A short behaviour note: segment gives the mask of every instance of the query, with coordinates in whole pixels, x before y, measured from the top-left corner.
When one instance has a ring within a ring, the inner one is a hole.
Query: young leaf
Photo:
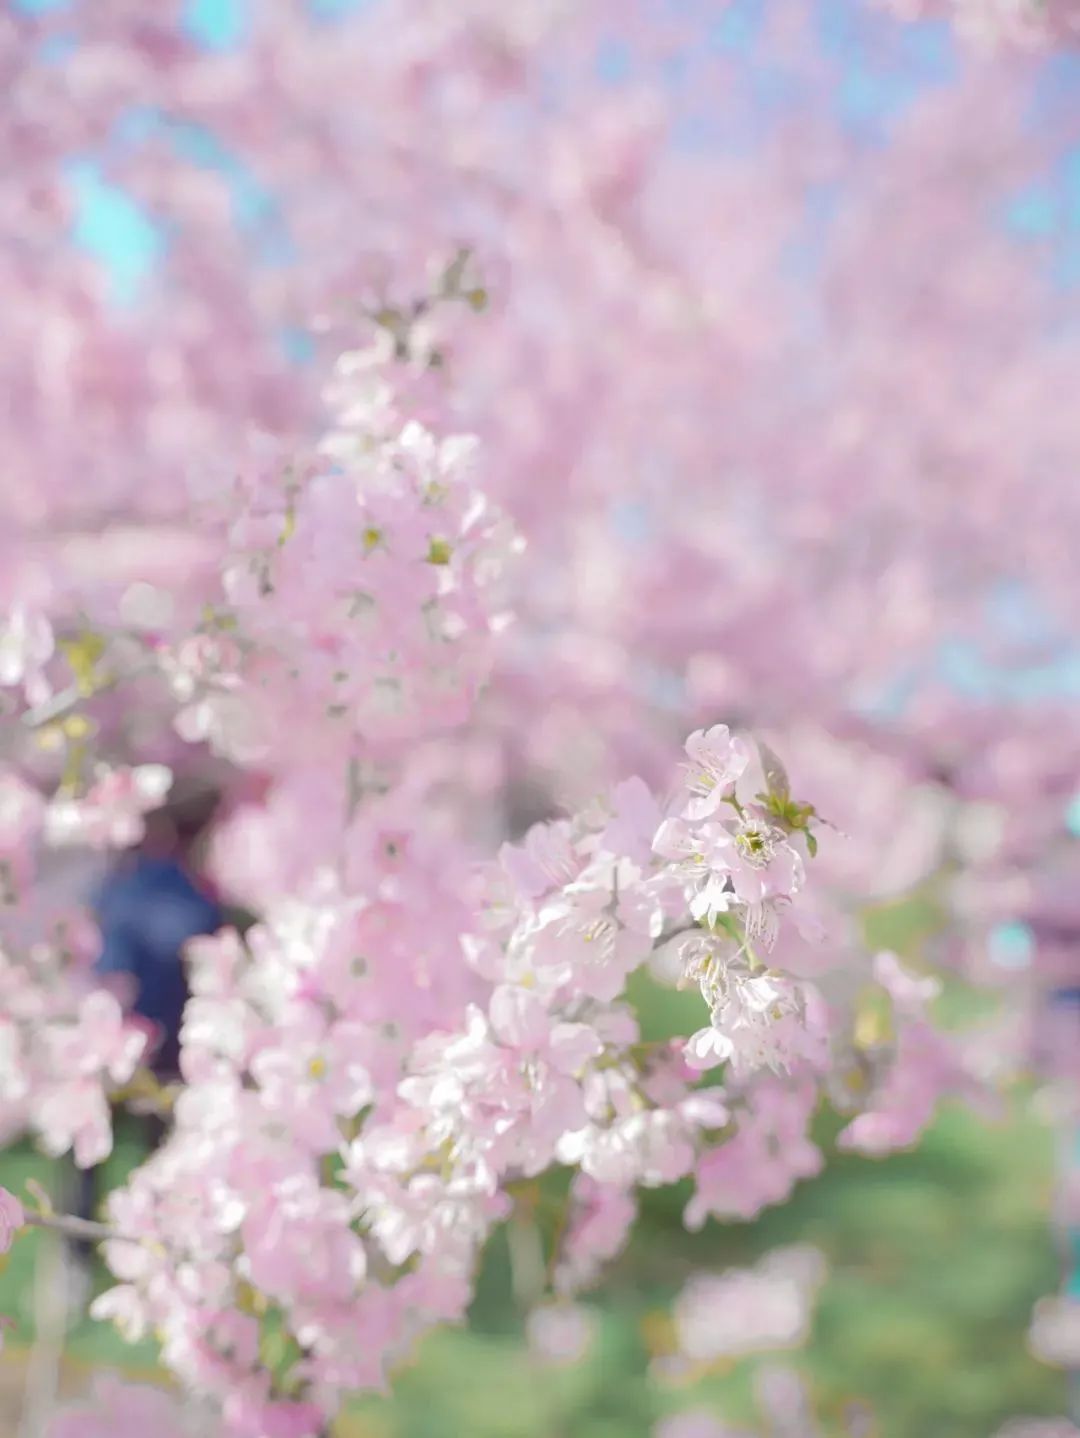
[[[769,796],[785,807],[789,801],[791,792],[789,778],[782,762],[772,749],[762,741],[758,741],[758,748],[766,781]]]

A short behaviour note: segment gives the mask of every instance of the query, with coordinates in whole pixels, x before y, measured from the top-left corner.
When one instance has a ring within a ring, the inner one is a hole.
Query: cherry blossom
[[[9,301],[0,570],[0,658],[5,750],[0,782],[0,1126],[93,1165],[109,1150],[109,1101],[137,1077],[144,1039],[108,996],[89,992],[96,935],[45,893],[54,850],[129,848],[187,763],[220,771],[230,800],[211,847],[215,876],[259,921],[191,944],[179,1084],[164,1145],[110,1198],[104,1254],[116,1283],[93,1310],[131,1337],[160,1333],[163,1363],[204,1407],[198,1431],[272,1438],[320,1435],[349,1393],[382,1387],[424,1331],[466,1315],[478,1254],[527,1181],[569,1167],[569,1211],[534,1327],[555,1326],[625,1244],[640,1189],[691,1178],[686,1224],[755,1216],[823,1165],[810,1125],[823,1095],[848,1118],[840,1144],[878,1155],[915,1141],[945,1095],[987,1103],[986,1036],[939,1026],[935,979],[861,952],[864,909],[931,887],[949,931],[930,959],[970,979],[998,920],[1041,915],[1035,978],[1054,976],[1053,898],[1068,888],[1051,857],[1077,770],[1065,706],[984,701],[943,678],[935,656],[961,648],[1015,679],[1032,647],[987,606],[1020,578],[1050,627],[1076,614],[1075,301],[1002,221],[1069,153],[1076,121],[1066,101],[1029,125],[1037,67],[967,58],[879,125],[853,126],[812,6],[766,6],[756,65],[684,28],[683,7],[382,3],[318,24],[300,3],[251,8],[245,46],[218,52],[195,41],[180,10],[82,2],[4,15],[0,278]],[[154,270],[126,297],[69,237],[80,232],[80,167],[83,156],[146,218]],[[1000,42],[1068,40],[1071,10],[970,0],[930,9]],[[629,990],[646,970],[699,990],[691,1033],[649,1043]],[[142,1392],[109,1388],[67,1431],[184,1430],[180,1411]],[[683,143],[713,121],[740,133],[742,101],[776,90],[748,145]],[[623,84],[599,86],[596,59],[616,29],[635,59]],[[888,59],[902,27],[866,6],[851,23]]]
[[[7,687],[21,686],[31,702],[39,702],[48,695],[48,687],[44,677],[44,670],[55,650],[53,630],[45,615],[29,612],[21,605],[11,610],[0,628],[0,686]]]
[[[533,1309],[526,1320],[526,1336],[530,1352],[539,1363],[552,1365],[573,1364],[581,1360],[593,1344],[596,1332],[596,1318],[593,1312],[579,1304],[559,1303],[546,1305]]]
[[[162,804],[172,783],[172,774],[165,765],[142,765],[129,770],[100,770],[85,793],[78,798],[58,796],[50,805],[45,816],[46,839],[53,846],[86,845],[92,848],[122,848],[135,844],[142,836],[144,815]]]
[[[24,1214],[21,1203],[7,1190],[0,1187],[0,1252],[6,1252],[11,1246],[15,1233],[23,1226]]]
[[[1075,1369],[1080,1353],[1080,1307],[1075,1298],[1063,1296],[1043,1298],[1035,1308],[1028,1339],[1031,1351],[1042,1362],[1070,1370]]]
[[[201,1425],[200,1415],[186,1415],[176,1398],[150,1386],[124,1383],[116,1375],[97,1375],[89,1399],[62,1408],[48,1421],[47,1438],[130,1438],[151,1429],[162,1438],[195,1438],[196,1433],[214,1433]]]
[[[685,1285],[676,1298],[672,1310],[679,1359],[694,1365],[708,1366],[724,1358],[803,1345],[808,1333],[812,1305],[826,1272],[822,1254],[807,1245],[774,1250],[754,1268],[717,1273],[699,1272]]]
[[[703,1408],[686,1409],[663,1419],[652,1429],[653,1438],[750,1438],[745,1430],[737,1430],[724,1423],[710,1410]]]

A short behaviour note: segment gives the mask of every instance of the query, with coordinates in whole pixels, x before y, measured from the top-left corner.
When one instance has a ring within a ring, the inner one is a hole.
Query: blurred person
[[[99,885],[90,903],[101,933],[102,945],[95,967],[98,979],[116,995],[126,1010],[147,1025],[151,1035],[144,1065],[162,1085],[179,1079],[180,1028],[189,992],[182,949],[191,938],[216,932],[226,921],[225,909],[201,871],[201,847],[220,803],[220,792],[212,786],[178,788],[165,806],[147,817],[143,841],[119,857]],[[90,1169],[79,1173],[78,1215],[92,1219],[99,1199],[100,1170]],[[165,1135],[165,1121],[154,1113],[144,1118],[144,1131],[149,1149],[156,1147]],[[76,1284],[84,1290],[90,1245],[78,1245],[76,1252],[85,1277]]]
[[[144,1021],[153,1032],[146,1066],[163,1082],[179,1077],[179,1032],[188,991],[181,950],[191,937],[216,932],[224,923],[224,910],[214,890],[201,873],[200,848],[218,807],[219,792],[206,786],[183,793],[148,817],[142,844],[121,856],[100,886],[91,904],[102,935],[102,949],[95,968],[99,976],[117,995],[129,1011]]]

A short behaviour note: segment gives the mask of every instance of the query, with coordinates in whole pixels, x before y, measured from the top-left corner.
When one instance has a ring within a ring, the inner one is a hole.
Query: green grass
[[[496,1235],[484,1264],[468,1329],[434,1333],[398,1377],[392,1397],[364,1400],[339,1431],[382,1438],[643,1438],[661,1414],[704,1401],[735,1421],[751,1422],[752,1360],[685,1390],[665,1386],[650,1376],[646,1334],[693,1269],[749,1263],[774,1246],[800,1241],[820,1245],[832,1264],[808,1347],[792,1359],[808,1375],[821,1413],[835,1416],[853,1397],[869,1400],[880,1418],[880,1438],[987,1438],[1010,1415],[1059,1415],[1065,1408],[1064,1379],[1027,1356],[1024,1339],[1033,1302],[1058,1284],[1058,1268],[1048,1223],[1052,1155],[1049,1135],[1027,1115],[1018,1099],[1015,1112],[991,1127],[963,1112],[946,1109],[915,1151],[878,1161],[831,1153],[824,1175],[798,1189],[793,1201],[750,1224],[708,1225],[700,1235],[687,1235],[679,1221],[687,1187],[646,1194],[633,1243],[590,1302],[599,1310],[599,1339],[588,1359],[572,1370],[536,1372],[527,1359],[511,1290],[505,1235]],[[0,1311],[15,1316],[20,1327],[10,1346],[32,1337],[31,1288],[40,1235],[21,1236],[0,1276]],[[110,1330],[86,1321],[69,1338],[72,1360],[152,1371],[153,1347],[128,1350]],[[697,999],[654,989],[639,978],[636,992],[647,1038],[685,1030]],[[57,1192],[61,1169],[22,1145],[0,1155],[0,1183],[19,1191],[30,1176]],[[110,1172],[118,1180],[141,1153],[137,1129],[122,1126]],[[823,1116],[818,1137],[828,1151],[837,1124]]]
[[[813,1242],[827,1252],[832,1266],[808,1347],[793,1360],[809,1376],[821,1413],[838,1415],[852,1398],[866,1398],[879,1414],[882,1438],[985,1438],[1013,1414],[1061,1414],[1066,1399],[1063,1379],[1027,1356],[1023,1337],[1035,1298],[1056,1285],[1057,1267],[1046,1220],[1050,1155],[1046,1134],[1019,1118],[989,1131],[964,1114],[946,1113],[916,1151],[880,1162],[838,1155],[821,1178],[802,1187],[792,1203],[745,1225],[711,1225],[696,1238],[682,1232],[673,1193],[649,1195],[632,1246],[595,1299],[601,1315],[600,1341],[588,1361],[568,1373],[532,1372],[522,1350],[519,1319],[510,1302],[504,1245],[494,1244],[468,1331],[434,1334],[396,1384],[394,1398],[365,1403],[361,1410],[386,1438],[436,1438],[437,1434],[468,1433],[475,1438],[638,1438],[664,1412],[704,1401],[736,1420],[749,1421],[752,1360],[690,1389],[667,1389],[649,1376],[643,1319],[665,1308],[693,1268],[748,1263],[778,1243]]]
[[[1066,1399],[1062,1378],[1025,1354],[1024,1334],[1034,1299],[1057,1284],[1057,1266],[1046,1219],[1050,1184],[1050,1145],[1045,1131],[1020,1115],[990,1129],[961,1112],[945,1112],[916,1151],[878,1162],[845,1155],[833,1156],[822,1178],[801,1187],[792,1202],[751,1224],[709,1225],[701,1235],[688,1236],[678,1223],[683,1189],[648,1194],[632,1245],[594,1298],[601,1319],[599,1342],[587,1361],[570,1371],[537,1373],[526,1359],[510,1289],[505,1239],[497,1235],[485,1265],[469,1329],[436,1333],[399,1377],[393,1397],[359,1404],[360,1431],[392,1438],[437,1438],[463,1432],[474,1438],[637,1438],[663,1413],[704,1400],[746,1422],[753,1361],[691,1389],[671,1389],[650,1378],[644,1320],[665,1308],[693,1268],[748,1263],[773,1246],[799,1241],[818,1244],[832,1264],[809,1346],[794,1359],[809,1376],[822,1412],[837,1413],[853,1396],[869,1399],[880,1416],[882,1438],[986,1438],[1008,1415],[1061,1413]],[[16,1316],[24,1342],[33,1333],[29,1303],[38,1234],[21,1237],[0,1280],[0,1310]],[[154,1361],[151,1347],[130,1352],[108,1328],[86,1322],[71,1335],[70,1354],[76,1361],[147,1368]],[[18,1188],[26,1177],[56,1182],[56,1167],[24,1147],[0,1155],[0,1182]],[[114,1166],[118,1174],[138,1155],[136,1140],[123,1134]]]

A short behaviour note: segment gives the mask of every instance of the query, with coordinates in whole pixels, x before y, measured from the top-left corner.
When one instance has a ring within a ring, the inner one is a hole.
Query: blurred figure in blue
[[[220,795],[208,786],[177,795],[165,806],[148,817],[143,842],[120,858],[102,882],[91,904],[102,935],[102,949],[95,968],[100,979],[120,1000],[126,1011],[144,1021],[153,1036],[143,1063],[162,1084],[179,1078],[180,1028],[189,991],[183,959],[183,947],[193,937],[215,933],[227,921],[222,906],[208,884],[199,876],[199,846],[216,812]],[[99,1197],[97,1169],[80,1174],[78,1211],[81,1217],[92,1218]],[[146,1141],[151,1150],[161,1141],[165,1130],[163,1119],[151,1114],[145,1123]]]
[[[188,990],[182,957],[183,946],[193,937],[216,932],[224,922],[223,908],[198,872],[198,846],[216,812],[218,796],[215,790],[195,790],[148,817],[145,838],[138,848],[124,855],[103,882],[92,905],[102,934],[102,950],[96,965],[98,975],[116,991],[128,1009],[151,1026],[154,1035],[146,1066],[164,1081],[178,1077],[180,1027]]]

